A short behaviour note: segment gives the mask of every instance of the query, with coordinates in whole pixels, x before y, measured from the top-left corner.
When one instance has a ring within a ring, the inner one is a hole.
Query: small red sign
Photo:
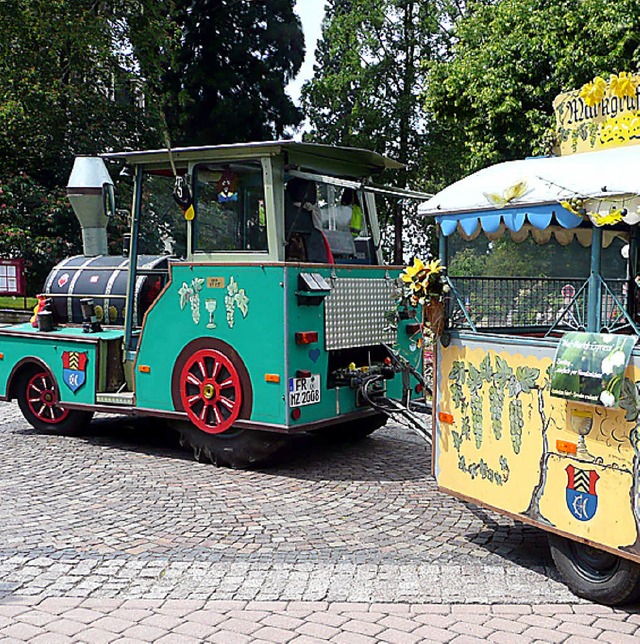
[[[24,268],[24,259],[0,259],[0,295],[18,295],[23,296],[26,294]]]

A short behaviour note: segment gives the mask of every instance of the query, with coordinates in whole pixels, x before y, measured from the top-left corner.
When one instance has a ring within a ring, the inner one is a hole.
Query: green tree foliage
[[[0,180],[0,258],[24,258],[28,293],[33,294],[38,293],[53,262],[80,251],[81,243],[80,227],[71,212],[71,208],[62,191],[48,191],[25,173],[19,173]]]
[[[425,169],[432,161],[430,130],[436,128],[424,111],[420,97],[425,81],[423,61],[437,58],[445,46],[443,25],[451,21],[451,12],[446,3],[434,3],[417,0],[328,0],[321,38],[318,44],[313,79],[305,84],[302,90],[303,108],[311,126],[310,139],[318,141],[369,148],[393,157],[407,165],[407,170],[395,177],[395,181],[417,187],[427,187]],[[388,204],[384,224],[393,219],[395,261],[402,261],[403,223],[400,210]],[[415,217],[404,217],[408,221],[416,222]],[[409,230],[410,236],[417,231]]]
[[[157,73],[156,60],[164,34],[163,21],[154,2],[118,0],[107,2],[91,0],[7,0],[0,4],[0,22],[3,27],[3,36],[0,40],[0,156],[3,172],[27,171],[46,187],[64,186],[74,155],[158,141],[155,125],[143,108],[141,78]]]
[[[448,135],[453,162],[447,169],[449,182],[489,164],[548,151],[548,128],[553,125],[551,118],[553,98],[562,91],[579,87],[596,75],[620,71],[635,71],[640,61],[640,37],[637,26],[640,15],[640,2],[636,0],[501,0],[494,2],[478,0],[467,3],[467,14],[455,23],[455,43],[447,60],[430,62],[425,106]]]
[[[293,13],[293,0],[175,0],[174,20],[182,32],[182,46],[174,66],[168,70],[164,80],[164,87],[168,101],[168,121],[177,142],[191,145],[274,139],[282,136],[287,128],[300,124],[301,115],[285,91],[286,84],[298,73],[304,56],[304,39],[299,18]]]
[[[75,155],[119,149],[158,147],[164,144],[165,110],[184,144],[216,143],[279,137],[287,126],[299,123],[300,115],[283,90],[300,66],[304,50],[301,27],[292,10],[293,0],[205,0],[157,2],[150,0],[5,0],[0,3],[0,23],[4,32],[0,41],[0,180],[5,191],[0,197],[0,254],[27,258],[30,292],[37,291],[50,267],[66,255],[81,251],[79,226],[61,191],[67,181]],[[110,251],[119,250],[127,221],[121,217],[111,225]],[[130,186],[118,186],[120,205],[129,203]],[[155,239],[150,229],[145,229],[148,244]]]

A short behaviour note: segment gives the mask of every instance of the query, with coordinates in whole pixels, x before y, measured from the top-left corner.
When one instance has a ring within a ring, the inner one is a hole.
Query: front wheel
[[[77,433],[90,422],[94,413],[67,409],[59,404],[59,397],[56,384],[52,374],[45,366],[35,366],[20,374],[16,386],[16,395],[21,412],[29,424],[39,431],[47,433],[64,434],[70,434]]]
[[[633,602],[640,598],[640,565],[636,563],[616,555],[551,533],[548,538],[552,557],[556,566],[568,587],[578,596],[596,602],[611,606]]]

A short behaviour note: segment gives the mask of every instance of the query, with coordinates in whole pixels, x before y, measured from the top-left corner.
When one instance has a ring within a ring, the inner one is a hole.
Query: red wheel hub
[[[213,349],[202,349],[194,353],[186,362],[180,376],[180,390],[181,402],[192,423],[205,432],[214,434],[223,432],[231,427],[239,415],[242,405],[242,389],[239,374],[230,359],[222,353]]]
[[[58,404],[59,400],[53,378],[49,372],[45,371],[38,373],[31,377],[27,384],[26,391],[26,397],[29,408],[36,417],[41,421],[50,424],[56,424],[64,420],[69,415],[69,410],[62,407]]]

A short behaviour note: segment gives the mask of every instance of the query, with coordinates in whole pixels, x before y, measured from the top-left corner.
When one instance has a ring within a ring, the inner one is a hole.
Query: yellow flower
[[[593,222],[596,226],[611,225],[615,224],[621,221],[623,217],[622,210],[620,209],[612,209],[607,213],[589,213],[591,218]]]
[[[630,97],[634,97],[636,92],[637,82],[632,75],[626,72],[622,72],[618,75],[610,74],[609,85],[611,93],[618,98],[622,98],[626,96]]]
[[[418,274],[425,269],[425,265],[417,256],[414,260],[413,266],[408,266],[402,274],[401,277],[402,281],[407,282],[405,283],[413,282]]]
[[[601,102],[604,97],[607,87],[606,81],[601,76],[596,76],[593,81],[585,84],[580,91],[579,95],[584,101],[587,106],[592,107]]]
[[[428,272],[430,273],[437,274],[441,272],[444,268],[445,267],[441,264],[440,259],[438,259],[431,261],[427,266]]]

